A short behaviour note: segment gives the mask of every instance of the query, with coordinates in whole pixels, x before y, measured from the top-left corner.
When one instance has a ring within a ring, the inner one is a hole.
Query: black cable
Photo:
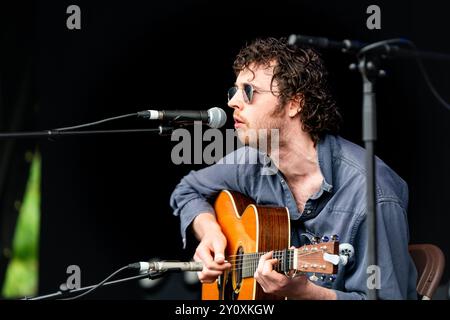
[[[58,291],[57,293],[46,295],[34,297],[26,297],[20,300],[42,300],[52,298],[66,294],[70,293],[74,293],[81,290],[87,290],[87,289],[95,287],[97,285],[93,285],[93,286],[86,287],[72,290],[73,291],[68,292]],[[136,276],[120,279],[117,280],[104,283],[102,286],[110,285],[131,280],[148,278],[152,276],[151,274],[141,274]]]
[[[395,51],[395,49],[391,49],[390,44],[408,44],[412,42],[408,40],[401,38],[394,38],[396,39],[383,40],[378,42],[372,43],[364,47],[357,53],[357,57],[359,58],[361,54],[366,54],[367,52],[383,46],[385,46],[386,54],[388,54],[391,52]]]
[[[61,290],[55,293],[44,295],[32,297],[25,297],[20,300],[44,300],[75,293],[79,291],[83,291],[88,290],[82,294],[71,298],[59,299],[60,300],[74,300],[86,295],[97,289],[102,286],[107,286],[131,280],[142,279],[148,278],[154,280],[162,277],[169,272],[169,270],[157,271],[153,271],[143,270],[141,263],[134,263],[122,268],[118,270],[113,273],[100,283],[91,286],[74,289],[69,291],[65,290]],[[136,276],[129,277],[107,282],[106,281],[125,269],[133,269],[141,271],[139,272],[146,271]]]
[[[447,103],[441,96],[437,91],[431,82],[431,81],[427,73],[423,64],[423,62],[420,58],[418,54],[416,54],[416,61],[423,76],[427,85],[432,93],[435,97],[446,109],[450,111],[450,104]],[[417,52],[417,49],[414,43],[411,42],[409,45]]]
[[[156,132],[162,135],[170,135],[173,129],[172,127],[159,126],[159,128],[143,129],[133,129],[111,130],[95,130],[73,131],[55,131],[57,130],[26,132],[0,133],[0,139],[8,139],[31,138],[50,138],[48,139],[57,138],[63,136],[87,136],[99,134],[103,134],[136,133],[141,133]]]
[[[420,71],[425,81],[431,92],[437,101],[443,105],[446,109],[450,111],[450,104],[446,102],[438,92],[432,83],[426,70],[424,66],[418,50],[416,46],[412,41],[405,39],[397,38],[399,39],[393,39],[381,41],[371,44],[365,47],[358,52],[358,57],[363,54],[367,53],[369,51],[386,45],[388,49],[390,44],[396,43],[402,45],[406,45],[413,49],[414,53],[414,57],[418,65]],[[388,55],[389,51],[390,50],[386,50]]]
[[[63,131],[69,130],[82,128],[99,124],[106,122],[124,118],[135,116],[138,116],[138,113],[131,113],[133,114],[128,114],[114,117],[105,119],[90,123],[78,125],[76,126],[66,127],[55,129],[52,130]]]
[[[74,300],[86,295],[92,292],[97,289],[101,286],[111,278],[117,274],[125,270],[130,269],[130,267],[129,266],[125,266],[117,270],[110,275],[102,281],[96,285],[95,284],[92,288],[85,292],[76,296],[68,298],[60,299],[61,300]]]

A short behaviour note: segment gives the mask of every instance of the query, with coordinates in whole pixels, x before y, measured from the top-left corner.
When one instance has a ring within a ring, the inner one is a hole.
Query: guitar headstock
[[[332,241],[330,242],[325,242],[302,246],[302,247],[295,249],[294,268],[297,272],[328,274],[336,274],[338,269],[339,259],[339,241]]]

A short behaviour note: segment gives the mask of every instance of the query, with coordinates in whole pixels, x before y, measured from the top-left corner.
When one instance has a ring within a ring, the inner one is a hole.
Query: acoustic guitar
[[[325,242],[307,245],[294,249],[290,249],[290,225],[289,212],[287,208],[263,206],[255,205],[252,200],[239,193],[230,191],[221,191],[216,200],[214,206],[217,220],[227,240],[227,245],[225,255],[227,260],[231,263],[232,267],[224,272],[214,283],[202,284],[202,300],[282,300],[286,298],[265,293],[253,276],[257,268],[260,257],[264,254],[273,250],[273,257],[278,259],[279,263],[275,266],[275,270],[291,276],[296,273],[313,273],[312,277],[317,279],[316,272],[323,277],[327,275],[333,277],[337,272],[339,260],[339,243],[335,241]]]

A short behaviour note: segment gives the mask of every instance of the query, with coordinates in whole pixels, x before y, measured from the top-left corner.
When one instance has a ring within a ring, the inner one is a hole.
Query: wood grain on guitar
[[[213,283],[202,285],[202,300],[282,300],[286,298],[265,293],[253,277],[258,265],[259,260],[262,255],[270,251],[274,251],[273,257],[278,259],[279,263],[274,267],[278,271],[290,275],[309,272],[326,275],[336,274],[339,245],[337,241],[321,243],[303,246],[295,249],[290,249],[290,227],[289,210],[285,208],[255,205],[252,200],[239,193],[230,191],[223,191],[218,195],[214,206],[218,222],[227,240],[226,259],[232,264],[232,268],[228,270]]]

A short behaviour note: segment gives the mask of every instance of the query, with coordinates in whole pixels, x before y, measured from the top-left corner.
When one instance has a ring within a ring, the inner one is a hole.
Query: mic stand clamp
[[[162,277],[168,272],[167,270],[161,271],[157,271],[149,270],[148,273],[148,277],[150,280],[154,280]]]
[[[161,125],[158,127],[159,131],[159,135],[162,136],[171,136],[173,132],[174,128],[173,126],[165,126]]]

